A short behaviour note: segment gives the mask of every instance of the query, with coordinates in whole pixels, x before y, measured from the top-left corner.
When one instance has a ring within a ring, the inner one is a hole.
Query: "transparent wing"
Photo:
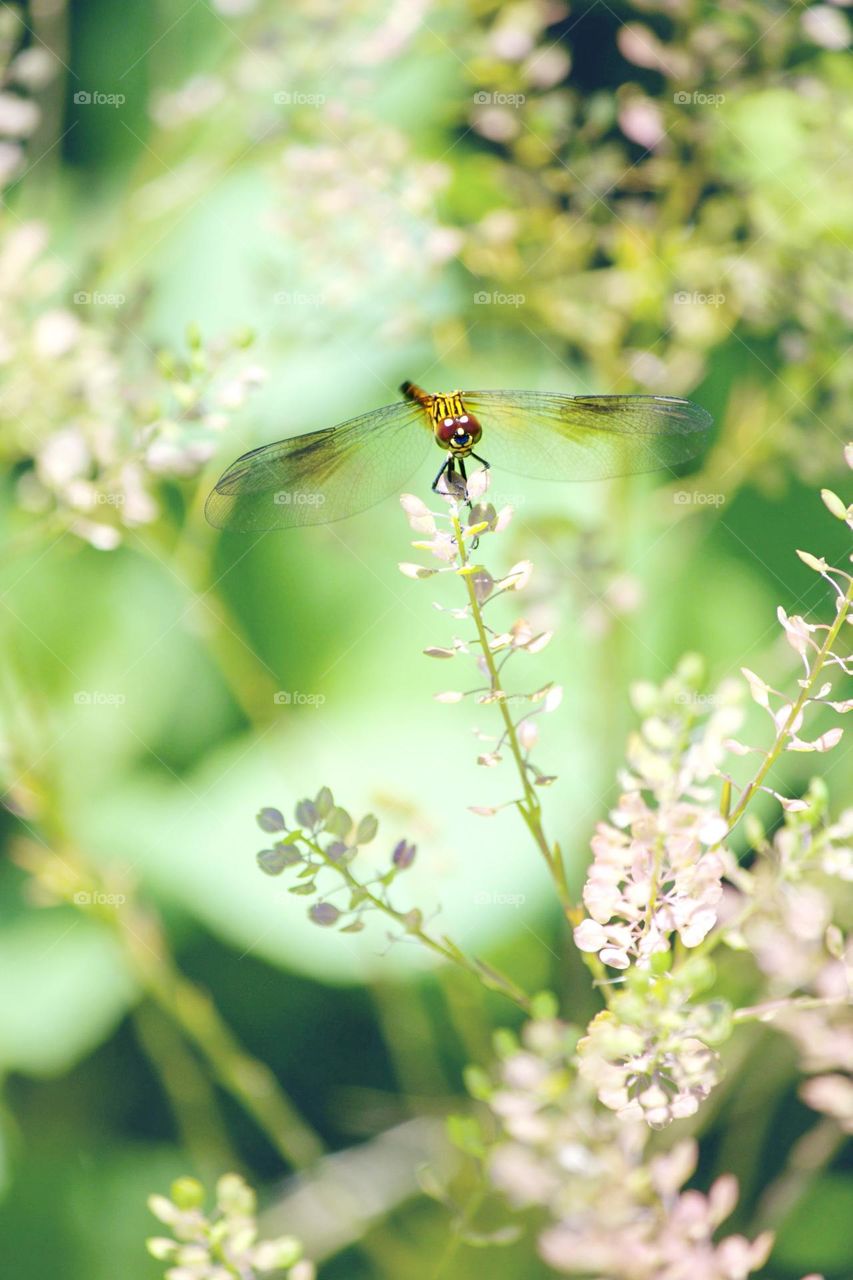
[[[706,410],[684,399],[654,396],[568,396],[524,391],[462,391],[463,402],[480,420],[484,435],[476,449],[486,460],[521,475],[540,479],[597,480],[675,467],[701,453],[712,419]]]
[[[217,528],[249,532],[333,522],[364,510],[401,488],[426,457],[432,437],[422,407],[406,402],[377,409],[332,427],[263,446],[239,458],[225,472],[208,497],[205,507],[206,519]]]

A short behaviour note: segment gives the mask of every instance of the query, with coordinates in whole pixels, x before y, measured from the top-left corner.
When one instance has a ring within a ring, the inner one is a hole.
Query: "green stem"
[[[157,915],[136,903],[125,883],[121,903],[76,907],[113,932],[141,989],[198,1052],[213,1077],[255,1121],[288,1165],[301,1170],[313,1164],[325,1153],[321,1139],[301,1117],[268,1067],[245,1052],[207,995],[181,974],[171,955]],[[23,847],[16,859],[54,900],[76,904],[81,890],[90,898],[93,890],[106,887],[82,856],[63,837],[61,827],[42,816],[41,825],[53,849],[34,844]]]
[[[840,1007],[849,1005],[849,998],[846,994],[842,996],[829,997],[799,996],[784,997],[755,1006],[740,1008],[733,1013],[733,1021],[738,1022],[755,1021],[765,1023],[770,1021],[778,1014],[793,1010],[797,1011]]]
[[[321,1139],[302,1118],[280,1087],[272,1071],[263,1063],[246,1053],[224,1021],[210,998],[182,975],[160,944],[159,930],[152,931],[149,922],[140,919],[136,912],[133,927],[125,919],[127,906],[116,912],[116,923],[135,970],[150,998],[180,1029],[189,1042],[193,1044],[218,1082],[256,1122],[285,1161],[295,1169],[304,1169],[317,1161],[325,1150]]]
[[[196,1168],[207,1178],[213,1178],[221,1169],[235,1166],[235,1156],[223,1125],[214,1091],[195,1055],[188,1049],[182,1036],[161,1011],[148,1002],[143,1002],[134,1012],[133,1019],[140,1045],[158,1073],[165,1092],[169,1099],[182,1142]]]
[[[740,820],[754,795],[781,754],[796,722],[811,695],[818,678],[831,652],[853,602],[853,580],[851,580],[834,622],[827,632],[823,643],[819,649],[808,677],[803,686],[772,746],[755,776],[745,787],[736,806],[730,815],[728,836]]]
[[[465,572],[462,576],[465,582],[470,606],[485,664],[489,675],[491,692],[496,695],[497,704],[504,723],[506,739],[510,747],[524,794],[515,804],[544,859],[554,882],[561,905],[567,918],[573,920],[574,905],[568,884],[562,855],[558,845],[550,846],[543,828],[540,802],[533,786],[501,682],[500,674],[494,658],[476,591],[472,574]],[[461,569],[470,567],[459,516],[454,513],[451,517],[455,535]]]
[[[532,1010],[529,996],[511,979],[489,964],[469,957],[447,936],[437,939],[424,930],[419,912],[408,913],[397,910],[367,886],[356,879],[347,866],[328,857],[326,853],[315,841],[303,836],[303,842],[329,867],[341,875],[349,888],[391,919],[433,953],[474,975],[483,985],[506,996],[528,1013]]]

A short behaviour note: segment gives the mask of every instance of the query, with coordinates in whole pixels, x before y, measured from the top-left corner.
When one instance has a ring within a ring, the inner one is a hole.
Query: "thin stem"
[[[741,1008],[733,1012],[733,1020],[737,1022],[746,1022],[750,1021],[769,1022],[778,1014],[793,1010],[797,1011],[840,1007],[849,1005],[849,995],[827,997],[807,996],[795,996],[773,1000],[754,1006]]]
[[[572,919],[574,905],[567,881],[562,855],[558,845],[550,846],[542,825],[541,805],[532,783],[501,681],[499,670],[492,651],[472,575],[467,573],[461,575],[465,582],[469,603],[484,660],[490,679],[491,692],[496,695],[497,704],[505,726],[505,737],[510,747],[524,794],[515,804],[544,859],[555,884],[560,902],[567,918]],[[460,564],[463,569],[470,566],[461,525],[457,513],[451,514]]]
[[[317,1161],[325,1150],[321,1139],[302,1118],[279,1085],[271,1070],[244,1050],[220,1015],[211,998],[182,975],[162,945],[159,930],[137,912],[132,924],[126,919],[127,907],[115,912],[115,923],[135,970],[151,999],[175,1023],[204,1059],[213,1076],[255,1121],[287,1163],[297,1169],[304,1169]]]
[[[419,912],[403,912],[396,909],[353,875],[345,864],[331,859],[318,843],[303,836],[304,843],[331,868],[341,875],[349,888],[404,929],[408,935],[415,938],[435,954],[472,974],[487,987],[508,997],[528,1014],[531,1010],[531,999],[514,981],[491,965],[467,956],[447,935],[439,940],[424,930]]]
[[[142,1002],[134,1012],[133,1019],[140,1045],[156,1069],[165,1092],[168,1096],[183,1146],[197,1169],[204,1172],[206,1177],[213,1177],[222,1169],[234,1166],[236,1158],[221,1118],[214,1090],[201,1065],[174,1024],[149,1002]]]
[[[755,776],[745,787],[737,804],[730,815],[728,836],[740,820],[754,795],[781,754],[792,731],[811,694],[848,614],[853,598],[853,581],[851,581],[838,609],[834,623],[829,627],[806,680],[772,746]]]
[[[134,900],[125,884],[121,903],[77,907],[112,931],[125,952],[127,962],[146,996],[164,1013],[201,1056],[213,1077],[246,1110],[289,1166],[301,1170],[311,1165],[325,1152],[322,1140],[299,1114],[269,1068],[246,1052],[228,1027],[209,996],[183,976],[172,957],[157,916]],[[16,859],[54,899],[75,904],[82,890],[92,902],[93,892],[103,886],[82,855],[61,838],[61,832],[43,820],[42,825],[60,854],[32,844],[19,851]]]

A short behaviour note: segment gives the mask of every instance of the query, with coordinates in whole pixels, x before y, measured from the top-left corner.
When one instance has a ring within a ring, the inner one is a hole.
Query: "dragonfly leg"
[[[443,475],[448,471],[448,480],[452,469],[452,456],[447,456],[431,487],[433,492],[437,491],[437,487]]]
[[[490,463],[486,460],[472,451],[470,456],[474,458],[483,465],[485,470],[490,470]]]

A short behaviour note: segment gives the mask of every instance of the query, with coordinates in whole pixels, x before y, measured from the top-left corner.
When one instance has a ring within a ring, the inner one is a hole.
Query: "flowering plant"
[[[485,819],[508,807],[517,810],[552,878],[558,899],[603,1005],[584,1028],[545,994],[525,996],[514,981],[466,960],[460,948],[424,933],[421,913],[394,910],[386,894],[415,852],[402,840],[374,888],[357,878],[358,848],[377,833],[372,817],[355,824],[326,789],[296,808],[297,829],[289,832],[279,810],[265,808],[258,817],[262,829],[284,834],[258,861],[270,875],[301,867],[291,893],[314,894],[317,874],[330,866],[343,878],[344,908],[322,898],[308,909],[313,923],[350,932],[362,928],[365,909],[376,906],[429,946],[517,1001],[528,1016],[519,1037],[501,1034],[495,1071],[471,1070],[468,1086],[491,1114],[491,1124],[456,1125],[455,1138],[481,1169],[483,1186],[501,1193],[514,1210],[539,1205],[547,1216],[538,1238],[542,1259],[567,1274],[672,1280],[695,1272],[714,1280],[736,1280],[764,1265],[773,1244],[773,1232],[713,1238],[738,1201],[737,1182],[726,1174],[707,1193],[680,1190],[697,1165],[697,1142],[684,1136],[664,1153],[650,1142],[654,1131],[698,1115],[724,1072],[723,1052],[742,1023],[771,1020],[801,1047],[810,1077],[802,1092],[805,1101],[851,1127],[849,1024],[837,1020],[849,1006],[850,942],[833,916],[839,893],[852,878],[849,811],[833,822],[820,779],[799,797],[782,789],[771,773],[785,752],[830,752],[842,738],[838,725],[808,732],[812,718],[850,711],[853,701],[838,696],[835,677],[850,674],[851,660],[841,646],[853,599],[853,576],[806,551],[799,558],[832,587],[836,617],[826,624],[778,611],[782,631],[803,669],[790,699],[749,669],[706,694],[702,659],[687,656],[663,685],[640,684],[632,694],[642,722],[630,738],[619,798],[592,838],[593,855],[579,903],[574,900],[560,846],[547,836],[539,793],[557,780],[534,760],[541,716],[557,711],[562,693],[552,682],[523,694],[508,690],[504,672],[511,658],[544,650],[552,636],[520,618],[505,627],[494,621],[494,601],[524,591],[533,570],[527,561],[494,576],[479,559],[480,543],[506,531],[513,512],[487,503],[488,472],[473,474],[466,490],[444,489],[445,512],[435,512],[412,494],[401,499],[418,548],[433,561],[400,564],[403,575],[419,581],[446,575],[462,579],[464,604],[447,608],[456,634],[424,652],[435,661],[474,668],[476,684],[437,693],[439,703],[471,702],[494,711],[499,731],[476,735],[487,743],[477,762],[488,770],[510,763],[517,777],[518,794],[501,805],[472,806]],[[721,995],[713,957],[748,950],[766,978],[768,1001],[747,1005]],[[773,723],[770,745],[752,747],[741,742],[746,693]],[[765,837],[752,808],[763,793],[781,805],[782,821],[772,838]],[[826,490],[823,501],[833,516],[853,530],[853,509]],[[745,779],[737,774],[738,761],[755,754],[759,764]],[[737,847],[741,828],[748,831],[751,860]]]

